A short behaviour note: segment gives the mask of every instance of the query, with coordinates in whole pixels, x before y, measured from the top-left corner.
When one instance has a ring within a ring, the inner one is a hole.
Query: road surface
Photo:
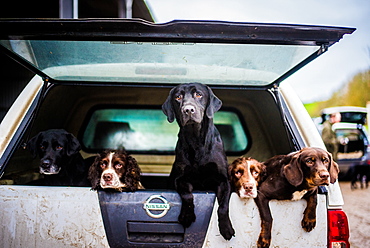
[[[367,189],[360,189],[360,187],[352,191],[350,187],[350,182],[340,182],[340,185],[342,192],[344,200],[344,204],[343,209],[346,213],[349,221],[350,229],[350,242],[351,248],[359,248],[370,247],[370,187]]]

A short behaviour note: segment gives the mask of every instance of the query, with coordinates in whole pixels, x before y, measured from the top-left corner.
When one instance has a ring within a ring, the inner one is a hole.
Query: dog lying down
[[[263,163],[266,167],[266,173],[262,179],[258,187],[258,193],[255,201],[260,213],[261,221],[261,232],[257,243],[257,247],[269,247],[271,240],[272,217],[268,202],[273,199],[282,200],[297,200],[304,199],[308,202],[304,211],[301,223],[303,229],[309,233],[316,225],[316,213],[318,186],[328,185],[335,182],[338,177],[339,169],[337,163],[333,161],[331,154],[324,150],[319,148],[313,148],[309,147],[287,155],[278,155],[271,158]]]
[[[87,178],[87,174],[89,166],[84,160],[80,154],[80,144],[76,137],[62,129],[50,129],[39,133],[28,141],[27,148],[35,158],[37,155],[40,159],[39,172],[44,175],[44,185],[65,186],[91,186]]]
[[[105,189],[113,189],[119,191],[135,191],[139,189],[144,189],[140,181],[141,171],[135,159],[131,156],[124,150],[105,150],[98,155],[95,159],[94,163],[90,166],[88,178],[91,181],[92,189],[96,190],[100,188]]]

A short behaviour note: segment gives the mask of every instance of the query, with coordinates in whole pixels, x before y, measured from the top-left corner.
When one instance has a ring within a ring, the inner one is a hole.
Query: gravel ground
[[[352,191],[350,187],[350,182],[340,182],[340,185],[344,200],[344,204],[343,209],[346,213],[349,221],[350,229],[350,242],[351,248],[357,248],[370,247],[370,188],[366,189],[360,189],[360,187]]]

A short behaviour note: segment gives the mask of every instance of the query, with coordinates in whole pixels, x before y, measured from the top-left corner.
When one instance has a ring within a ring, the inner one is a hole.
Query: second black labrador
[[[213,122],[214,113],[220,109],[222,102],[216,97],[208,86],[198,83],[188,83],[179,85],[172,89],[162,108],[169,122],[176,120],[180,128],[175,152],[176,156],[170,175],[170,181],[180,195],[182,202],[181,211],[178,220],[185,228],[190,226],[196,219],[192,192],[194,189],[199,190],[215,190],[219,205],[218,212],[218,222],[220,233],[226,240],[230,240],[235,233],[229,217],[229,202],[231,191],[227,173],[228,165],[221,137]]]
[[[44,175],[44,185],[65,186],[91,186],[87,178],[89,164],[85,162],[80,153],[80,144],[76,137],[63,129],[51,129],[40,132],[28,141],[27,147],[34,156],[38,156],[40,159],[39,172]]]

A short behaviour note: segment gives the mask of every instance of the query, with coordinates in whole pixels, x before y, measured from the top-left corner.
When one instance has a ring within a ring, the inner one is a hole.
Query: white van
[[[198,82],[207,84],[224,104],[213,120],[222,135],[229,163],[243,155],[263,161],[277,154],[287,154],[307,146],[324,147],[320,136],[302,104],[291,88],[282,81],[303,66],[322,54],[345,35],[353,32],[354,28],[277,24],[239,23],[208,21],[175,21],[163,24],[154,24],[139,20],[88,19],[84,20],[8,20],[0,20],[0,51],[8,55],[36,74],[16,100],[0,125],[0,233],[1,247],[222,247],[256,247],[260,229],[259,213],[253,199],[243,200],[233,193],[230,200],[230,216],[236,235],[229,241],[224,240],[217,227],[217,203],[214,192],[194,191],[197,220],[188,228],[184,229],[177,220],[181,205],[179,194],[167,188],[167,180],[173,161],[178,129],[177,125],[168,123],[161,108],[171,88],[181,83]],[[128,127],[133,134],[131,139],[119,141],[138,162],[142,171],[142,183],[146,189],[133,192],[92,191],[89,187],[61,186],[41,186],[42,176],[38,173],[39,160],[23,147],[36,133],[49,129],[62,128],[76,136],[81,144],[81,154],[87,158],[106,148],[114,148],[118,144],[95,142],[103,137],[111,137],[117,129],[110,130],[111,123]],[[342,209],[343,201],[339,185],[336,183],[327,187],[320,187],[317,210],[317,224],[313,231],[305,232],[300,225],[306,201],[271,201],[273,221],[271,247],[348,247],[349,230],[346,216]],[[151,208],[154,204],[166,206],[159,210]]]

